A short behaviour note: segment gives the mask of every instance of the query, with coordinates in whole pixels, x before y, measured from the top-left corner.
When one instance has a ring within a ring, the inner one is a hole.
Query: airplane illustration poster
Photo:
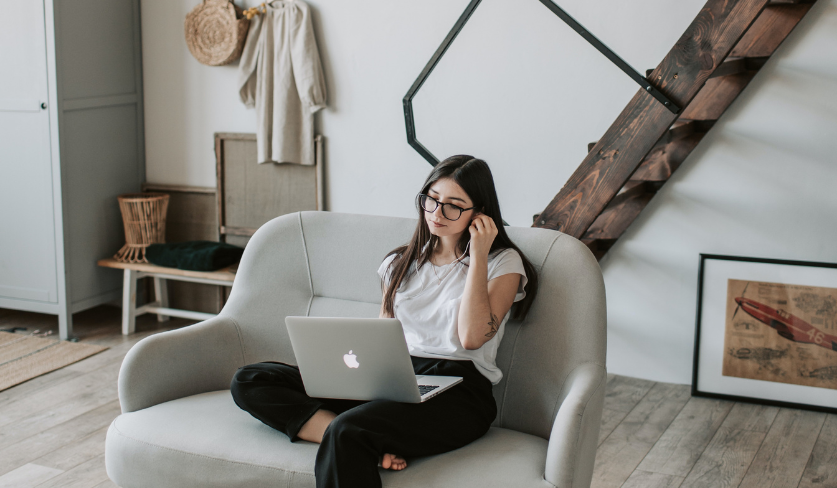
[[[727,279],[726,317],[722,375],[728,376],[832,389],[837,390],[837,288],[829,288],[789,284]]]

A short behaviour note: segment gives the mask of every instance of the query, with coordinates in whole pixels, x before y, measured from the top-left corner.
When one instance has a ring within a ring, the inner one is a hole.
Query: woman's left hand
[[[470,241],[470,254],[472,257],[477,256],[487,257],[491,248],[493,241],[499,232],[493,220],[488,216],[478,212],[473,218],[469,227],[469,231],[471,236]]]

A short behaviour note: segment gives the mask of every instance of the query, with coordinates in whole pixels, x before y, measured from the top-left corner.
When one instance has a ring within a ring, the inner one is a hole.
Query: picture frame
[[[325,136],[316,135],[313,141],[315,162],[313,166],[290,163],[257,164],[256,133],[229,133],[219,132],[214,134],[216,162],[216,187],[218,226],[218,240],[244,247],[259,227],[278,216],[299,211],[314,210],[325,210],[324,182],[324,152]]]
[[[837,413],[837,263],[810,262],[708,254],[700,254],[692,382],[691,395],[776,406]]]

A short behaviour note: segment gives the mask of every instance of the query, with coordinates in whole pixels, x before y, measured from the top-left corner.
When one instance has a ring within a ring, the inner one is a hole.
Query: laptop
[[[462,377],[415,375],[400,320],[392,318],[343,318],[288,316],[285,321],[306,392],[310,397],[361,400],[389,400],[407,403],[417,403],[424,402],[463,381]]]

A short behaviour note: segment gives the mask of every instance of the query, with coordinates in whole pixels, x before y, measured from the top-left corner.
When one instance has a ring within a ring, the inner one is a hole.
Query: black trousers
[[[497,414],[490,381],[479,372],[471,361],[460,361],[411,357],[416,374],[459,376],[464,378],[463,382],[423,403],[413,404],[379,400],[369,402],[315,398],[307,396],[297,367],[277,362],[264,362],[248,365],[238,369],[231,383],[231,393],[237,405],[265,424],[286,434],[292,442],[298,440],[298,432],[317,410],[322,408],[338,414],[326,430],[317,454],[315,468],[317,488],[381,487],[378,463],[384,452],[408,458],[438,454],[462,447],[484,435]]]

